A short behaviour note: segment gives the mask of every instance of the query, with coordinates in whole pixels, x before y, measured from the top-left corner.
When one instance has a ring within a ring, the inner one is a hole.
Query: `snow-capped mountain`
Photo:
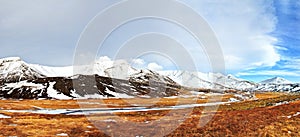
[[[294,83],[296,84],[262,84],[253,89],[253,91],[264,91],[279,92],[300,92],[300,84]]]
[[[278,77],[266,80],[260,83],[256,83],[234,77],[233,75],[224,75],[220,73],[210,73],[179,71],[161,71],[157,72],[150,70],[141,70],[133,68],[124,60],[113,61],[106,57],[102,57],[98,59],[90,65],[58,67],[51,67],[34,64],[29,64],[16,57],[0,59],[0,97],[11,98],[25,98],[29,99],[36,98],[53,98],[60,99],[83,98],[98,98],[115,97],[119,98],[138,97],[166,97],[179,95],[182,88],[195,90],[208,89],[217,90],[256,91],[279,91],[300,92],[300,86],[297,84],[292,84],[286,80]]]
[[[151,70],[140,70],[139,72],[131,74],[129,80],[131,81],[144,83],[145,82],[166,82],[172,84],[177,84],[177,83],[167,76],[163,75],[161,75],[158,73]]]
[[[222,77],[225,81],[225,85],[234,89],[244,90],[248,90],[252,89],[258,85],[258,84],[253,82],[242,79],[237,78],[232,75],[228,74],[230,75],[225,76],[227,77]]]
[[[6,58],[0,59],[0,80],[6,82],[15,82],[25,80],[35,79],[38,78],[44,77],[46,76],[42,74],[37,71],[33,68],[32,68],[26,63],[19,58],[17,57],[9,57],[11,58]]]
[[[60,76],[65,77],[73,76],[73,68],[72,66],[60,67],[54,67],[44,66],[36,64],[28,64],[29,67],[33,69],[37,72],[47,77],[56,77]]]
[[[157,72],[160,73],[162,75],[167,76],[174,80],[176,82],[182,85],[187,87],[198,88],[203,88],[212,89],[215,84],[211,82],[210,81],[208,77],[203,73],[194,72],[184,71],[161,71]],[[221,88],[223,88],[223,86],[218,87]]]
[[[37,99],[41,98],[52,99],[67,99],[78,98],[82,99],[95,98],[106,98],[110,97],[115,98],[122,98],[145,97],[149,98],[162,97],[175,96],[179,94],[179,90],[178,85],[174,84],[165,83],[158,86],[153,87],[148,83],[142,83],[125,80],[111,78],[107,77],[103,77],[98,75],[77,75],[77,77],[70,78],[60,77],[55,77],[39,78],[32,80],[26,80],[14,83],[5,83],[0,86],[0,97],[9,98]],[[163,91],[159,89],[166,89]]]
[[[275,78],[271,78],[260,82],[262,84],[291,84],[293,83],[283,78],[279,77],[273,77]]]
[[[60,99],[83,98],[96,98],[115,97],[119,98],[138,97],[160,97],[175,96],[179,94],[180,85],[173,81],[169,78],[149,70],[137,70],[128,65],[128,63],[122,60],[116,61],[114,62],[105,58],[101,58],[92,65],[87,65],[75,67],[50,67],[33,64],[27,64],[19,58],[5,58],[1,60],[0,74],[0,97],[11,98],[25,98],[29,99],[36,98],[53,98]]]
[[[289,92],[299,92],[300,90],[300,85],[295,83],[293,83],[283,78],[279,77],[275,77],[273,78],[267,79],[263,81],[261,81],[257,87],[252,90],[261,91],[267,91],[278,92],[282,91]]]
[[[169,77],[178,83],[184,86],[192,87],[197,88],[202,87],[200,88],[215,89],[231,89],[244,90],[248,90],[253,88],[257,86],[258,84],[246,80],[240,79],[237,78],[232,75],[226,75],[228,76],[218,73],[206,73],[198,72],[178,71],[160,71],[159,73],[161,74]]]
[[[98,74],[96,75],[107,77],[121,79],[129,79],[130,75],[134,74],[139,72],[140,71],[130,66],[125,60],[121,60],[113,61],[107,57],[101,57],[98,59],[94,61],[96,62],[91,62],[90,65],[72,66],[58,67],[54,67],[44,66],[36,64],[28,64],[31,68],[44,75],[48,77],[70,77],[76,75],[91,75]]]

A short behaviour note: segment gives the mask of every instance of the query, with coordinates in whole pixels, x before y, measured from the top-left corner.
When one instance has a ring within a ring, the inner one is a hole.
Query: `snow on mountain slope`
[[[89,65],[75,66],[57,67],[53,67],[43,66],[35,64],[29,64],[30,67],[42,74],[48,77],[69,77],[80,74],[85,75],[91,75],[96,74],[100,76],[102,76],[121,79],[129,79],[129,76],[135,73],[138,73],[139,71],[133,68],[124,60],[119,60],[113,61],[107,57],[101,57],[97,59],[96,59],[94,63],[92,63]]]
[[[61,76],[68,77],[73,75],[73,68],[72,66],[62,67],[51,67],[45,66],[34,64],[29,64],[30,67],[40,73],[48,77],[56,77]]]
[[[24,80],[26,80],[38,78],[44,77],[46,76],[33,69],[26,63],[19,58],[17,57],[8,57],[10,58],[6,58],[0,59],[0,79],[6,82],[14,82]]]
[[[19,81],[33,80],[41,78],[50,78],[57,77],[73,79],[78,79],[82,75],[92,75],[96,74],[100,76],[116,79],[123,80],[123,82],[118,84],[129,86],[128,82],[136,86],[134,90],[144,90],[148,92],[152,90],[158,91],[163,89],[156,88],[160,86],[171,89],[175,87],[177,89],[181,85],[194,88],[217,89],[233,89],[245,91],[254,91],[258,90],[263,91],[287,91],[296,92],[300,91],[300,88],[298,84],[292,84],[287,80],[277,77],[265,80],[260,83],[256,83],[234,77],[233,75],[226,75],[219,73],[205,73],[199,72],[177,71],[161,71],[157,72],[149,70],[140,70],[132,67],[124,60],[118,60],[114,61],[107,57],[101,57],[97,59],[90,65],[81,66],[51,67],[34,64],[29,64],[23,61],[18,57],[13,57],[7,58],[0,59],[0,87],[2,83],[6,84],[15,82],[17,85],[6,85],[6,87],[2,87],[6,92],[8,87],[10,89],[15,86],[19,89],[14,89],[14,92],[26,90],[41,90],[38,85],[30,85],[30,82],[24,84],[20,87],[16,82],[23,83]],[[86,96],[93,96],[98,93],[94,93],[93,94],[89,94]],[[119,93],[124,94],[122,90],[127,90],[122,88]],[[159,96],[168,96],[163,94],[162,94]],[[66,98],[72,97],[71,95],[67,96]],[[35,89],[35,87],[39,87],[39,89]],[[173,87],[168,86],[173,84]],[[72,93],[69,89],[68,92]],[[109,91],[114,92],[111,89]],[[105,98],[105,95],[101,96]]]
[[[0,85],[0,97],[8,98],[21,99],[38,99],[42,98],[51,99],[71,99],[75,98],[77,99],[100,98],[121,98],[144,97],[148,97],[150,98],[175,96],[179,94],[180,90],[180,86],[175,84],[169,83],[158,84],[153,86],[149,83],[143,83],[134,81],[109,78],[110,77],[104,77],[97,75],[79,75],[73,78],[58,77],[54,77],[38,78],[34,80],[26,80],[18,82],[12,83],[5,83]]]
[[[175,81],[185,86],[197,88],[206,88],[210,89],[214,88],[221,89],[230,89],[247,90],[256,87],[257,83],[246,81],[248,80],[239,79],[231,75],[226,76],[220,73],[207,73],[197,72],[179,71],[175,70],[177,71],[159,71],[160,75],[164,75],[169,77]]]
[[[130,79],[131,75],[138,73],[139,73],[140,70],[138,70],[130,66],[130,64],[124,60],[116,60],[118,61],[114,61],[109,67],[107,66],[103,71],[103,75],[101,76],[105,76],[118,79],[126,79],[126,80]],[[97,66],[96,64],[95,66],[98,72],[100,72],[98,71],[103,67],[99,64],[102,64],[100,61]],[[99,76],[100,74],[98,73]]]
[[[101,57],[96,60],[94,64],[83,66],[79,66],[71,67],[73,66],[61,67],[53,67],[43,66],[35,64],[28,64],[23,61],[19,58],[5,59],[7,60],[11,60],[12,63],[21,64],[25,64],[26,68],[31,70],[35,72],[36,76],[34,77],[45,77],[43,76],[52,77],[70,77],[78,74],[89,75],[98,74],[96,75],[119,79],[132,80],[142,82],[143,79],[145,82],[149,82],[149,77],[153,81],[164,81],[172,83],[176,82],[181,84],[185,86],[197,88],[205,88],[209,89],[213,88],[220,89],[239,89],[244,90],[252,87],[254,84],[245,80],[238,79],[232,76],[226,76],[222,74],[216,73],[186,72],[188,71],[161,71],[157,73],[153,71],[147,70],[138,70],[130,66],[125,60],[121,60],[113,61],[107,57]],[[15,68],[12,70],[20,70],[19,68]],[[27,73],[31,71],[21,71]]]
[[[133,68],[124,60],[113,61],[105,57],[100,58],[90,65],[70,67],[51,67],[34,64],[28,64],[17,57],[12,58],[5,58],[0,60],[0,97],[9,98],[40,99],[39,98],[69,99],[76,98],[105,98],[109,97],[124,98],[129,98],[138,96],[143,97],[165,97],[178,95],[180,86],[169,78],[158,74],[149,70],[143,71],[137,70]]]
[[[255,88],[253,88],[253,91],[264,91],[279,92],[300,92],[300,84],[262,84],[260,85]]]
[[[300,92],[300,84],[294,83],[291,82],[283,78],[279,77],[273,77],[275,78],[268,79],[261,82],[259,84],[256,88],[253,88],[253,91],[264,91],[281,92]]]
[[[160,73],[162,75],[167,76],[174,80],[176,82],[184,86],[195,88],[201,88],[212,89],[215,85],[214,83],[210,81],[210,79],[208,75],[200,72],[196,72],[180,71],[161,71],[157,72]],[[224,87],[219,85],[219,88],[223,88]]]
[[[283,78],[279,77],[273,77],[275,78],[271,78],[260,82],[262,84],[291,84],[293,83]]]
[[[148,83],[152,81],[153,82],[164,82],[172,84],[178,84],[170,78],[166,76],[162,75],[161,75],[158,73],[151,70],[147,70],[147,69],[145,70],[135,71],[135,73],[133,73],[130,75],[130,79],[129,80],[136,82]]]
[[[72,99],[72,97],[65,95],[62,93],[61,93],[54,89],[54,84],[56,84],[56,82],[50,82],[49,85],[46,90],[47,92],[48,97],[52,98],[57,99],[65,100]]]
[[[230,75],[224,76],[224,75],[220,77],[219,78],[223,81],[225,81],[225,85],[228,87],[230,87],[234,89],[243,90],[248,90],[253,88],[257,86],[257,84],[253,82],[252,82],[242,79],[237,78],[232,75],[228,74]]]
[[[114,66],[114,62],[107,57],[101,57],[94,62],[89,65],[75,66],[56,67],[42,66],[43,65],[34,64],[30,64],[30,68],[31,67],[39,72],[44,75],[48,77],[70,77],[79,74],[90,75],[97,74],[101,76],[108,76],[105,72],[105,70]]]

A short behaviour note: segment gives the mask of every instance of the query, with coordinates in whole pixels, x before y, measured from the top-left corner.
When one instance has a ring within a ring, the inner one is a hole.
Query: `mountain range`
[[[299,84],[292,83],[282,78],[277,77],[257,83],[237,78],[232,75],[226,75],[219,73],[209,73],[182,71],[160,71],[156,72],[148,69],[136,69],[129,65],[126,61],[122,60],[113,61],[106,57],[102,57],[89,65],[58,67],[52,67],[35,64],[30,64],[17,57],[6,58],[0,59],[0,97],[5,98],[21,98],[30,99],[49,98],[61,99],[84,98],[103,98],[112,97],[125,98],[142,97],[146,98],[157,97],[163,97],[178,96],[187,93],[182,90],[195,91],[220,90],[234,90],[247,92],[262,91],[274,91],[299,92],[300,90]]]

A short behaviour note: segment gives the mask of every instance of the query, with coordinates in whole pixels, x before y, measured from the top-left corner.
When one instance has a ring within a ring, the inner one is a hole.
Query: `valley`
[[[169,98],[149,99],[135,98],[131,99],[75,100],[0,100],[0,122],[0,136],[102,136],[161,136],[164,132],[171,131],[165,136],[229,136],[270,136],[274,135],[287,136],[299,136],[300,104],[298,100],[300,94],[266,93],[257,93],[255,95],[258,99],[239,102],[227,102],[223,104],[214,104],[203,106],[193,106],[192,109],[187,108],[169,109],[159,109],[142,111],[146,108],[166,108],[169,106],[177,106],[190,105],[193,98]],[[63,109],[70,110],[75,110],[80,108],[82,109],[91,108],[103,108],[104,111],[100,113],[64,113],[64,111],[58,111],[55,113],[47,113],[48,111],[40,111],[40,113],[34,113],[40,110],[59,110]],[[207,104],[208,100],[202,99],[199,95],[194,104]],[[136,111],[107,111],[107,109],[112,110],[127,110],[134,107],[146,107]],[[226,101],[233,95],[229,95],[222,96],[221,101]],[[201,126],[201,120],[207,118],[211,118],[207,123]],[[32,110],[26,112],[21,110]],[[185,115],[184,119],[181,115]]]

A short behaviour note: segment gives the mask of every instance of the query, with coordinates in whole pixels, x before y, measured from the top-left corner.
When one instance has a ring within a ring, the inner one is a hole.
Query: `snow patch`
[[[298,112],[292,115],[287,116],[283,116],[283,117],[287,117],[289,119],[293,117],[295,117],[299,115],[300,115],[300,112]]]
[[[31,89],[31,91],[41,90],[44,89],[45,86],[42,84],[38,84],[26,81],[19,81],[21,82],[12,83],[8,83],[4,85],[4,90],[6,89],[10,89],[10,91],[6,94],[11,94],[13,90],[17,88],[26,87]]]
[[[101,121],[105,122],[116,122],[116,120],[112,119],[108,119],[104,120]]]
[[[110,90],[107,88],[106,87],[105,92],[112,95],[116,98],[135,98],[132,96],[126,95],[128,94],[114,92]]]
[[[61,134],[56,134],[56,136],[68,136],[68,134],[66,133],[59,133]]]
[[[67,96],[62,93],[60,93],[56,90],[53,88],[55,83],[56,82],[50,82],[49,87],[47,90],[48,97],[55,98],[55,99],[68,100],[73,98],[71,97]]]
[[[230,102],[238,102],[241,101],[234,98],[230,98],[229,101]]]
[[[7,115],[0,114],[0,119],[8,119],[12,117],[9,116],[5,116]]]

